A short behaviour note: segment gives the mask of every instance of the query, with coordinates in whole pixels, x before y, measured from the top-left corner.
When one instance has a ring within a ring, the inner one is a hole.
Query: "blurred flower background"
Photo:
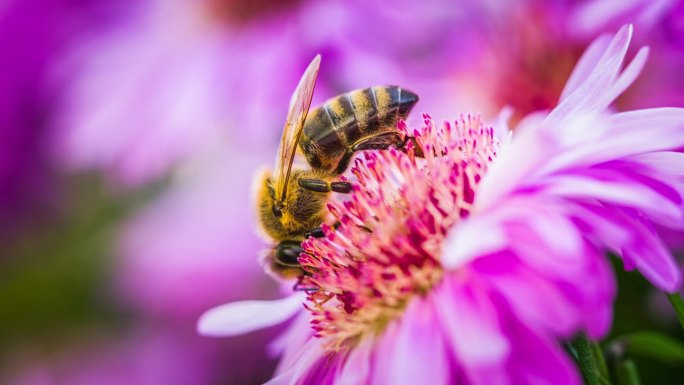
[[[412,120],[427,111],[438,121],[469,111],[481,112],[486,119],[495,119],[503,108],[511,107],[514,121],[554,106],[569,75],[583,50],[597,35],[634,22],[636,44],[651,46],[649,61],[636,84],[618,100],[617,109],[684,105],[684,1],[670,0],[379,1],[247,0],[31,0],[6,0],[0,7],[0,241],[0,384],[258,384],[268,379],[277,363],[265,348],[279,330],[220,340],[197,336],[194,323],[204,310],[235,299],[276,298],[281,288],[262,271],[256,256],[266,244],[256,236],[250,186],[256,169],[273,163],[290,96],[303,69],[317,52],[324,56],[313,104],[352,89],[377,84],[398,84],[421,95]],[[670,310],[637,273],[619,273],[620,286],[612,335],[656,327],[684,339]],[[645,383],[675,384],[684,374],[682,367],[645,360],[639,364]],[[668,234],[674,248],[682,247],[681,235]]]

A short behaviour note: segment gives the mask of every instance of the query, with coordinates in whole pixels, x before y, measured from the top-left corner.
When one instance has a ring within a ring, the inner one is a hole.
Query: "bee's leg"
[[[404,142],[400,133],[395,131],[392,131],[366,137],[359,140],[352,145],[351,150],[353,152],[364,150],[381,150],[386,149],[392,145],[399,146]]]
[[[325,236],[324,232],[322,228],[323,227],[319,227],[311,230],[305,233],[305,237],[307,238],[311,237],[316,238],[321,238]],[[372,230],[365,226],[357,225],[358,228],[363,231],[367,233],[372,233]],[[336,230],[341,224],[339,223],[341,222],[335,222],[332,226],[332,228]]]
[[[399,149],[405,152],[405,149],[409,142],[413,142],[413,150],[416,157],[424,157],[421,147],[418,144],[415,137],[406,136],[403,140],[400,133],[396,132],[387,132],[382,134],[377,135],[361,139],[352,146],[352,151],[367,150],[381,150],[386,149],[392,145],[394,145]]]
[[[320,288],[316,286],[307,286],[303,284],[302,283],[302,277],[300,277],[293,287],[294,292],[295,291],[302,291],[306,293],[307,294],[312,294],[317,292],[321,289]],[[306,273],[305,271],[303,276],[311,275]]]
[[[322,227],[318,227],[318,228],[313,229],[305,233],[304,236],[307,238],[311,237],[316,238],[321,238],[325,235],[323,230]]]
[[[344,181],[329,182],[325,180],[317,179],[308,179],[304,178],[298,180],[299,186],[308,190],[319,192],[330,192],[330,191],[342,193],[349,193],[352,188],[352,183]]]
[[[415,137],[412,137],[406,136],[402,143],[396,147],[399,149],[405,152],[406,152],[406,147],[410,141],[413,145],[413,147],[414,155],[418,157],[423,158],[424,156],[421,146],[419,146],[418,142],[417,142]]]
[[[311,237],[316,238],[321,238],[325,235],[321,226],[317,228],[313,229],[305,233],[305,237],[307,238]],[[337,229],[340,225],[340,222],[335,222],[332,226],[333,229]]]
[[[370,150],[384,150],[393,145],[400,148],[406,143],[402,140],[402,135],[398,132],[385,132],[383,133],[377,134],[364,137],[356,141],[351,147],[347,148],[346,152],[339,161],[335,173],[339,175],[343,173],[347,168],[351,160],[357,151]]]

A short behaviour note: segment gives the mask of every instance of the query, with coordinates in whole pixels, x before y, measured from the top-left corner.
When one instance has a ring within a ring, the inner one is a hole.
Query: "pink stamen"
[[[417,149],[410,140],[404,150],[368,151],[354,161],[351,173],[356,178],[352,192],[346,201],[333,201],[328,206],[330,213],[339,223],[337,229],[323,224],[324,238],[306,240],[303,244],[306,255],[299,259],[307,275],[301,278],[300,286],[319,289],[309,291],[307,308],[314,316],[311,323],[317,337],[329,339],[329,349],[337,349],[353,342],[364,333],[379,332],[388,322],[398,316],[413,295],[423,295],[441,279],[442,273],[440,262],[441,247],[448,230],[468,214],[475,199],[479,182],[496,155],[497,144],[491,127],[484,126],[478,115],[464,115],[456,122],[437,127],[429,115],[424,114],[424,127],[411,133],[424,157],[416,157]],[[401,121],[397,128],[407,137],[409,128]]]

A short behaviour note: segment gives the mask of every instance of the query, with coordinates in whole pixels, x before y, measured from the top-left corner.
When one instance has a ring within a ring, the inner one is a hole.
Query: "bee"
[[[320,54],[313,59],[304,73],[292,95],[273,174],[265,172],[257,188],[257,210],[260,224],[266,234],[276,242],[275,247],[267,252],[265,263],[271,272],[283,277],[297,277],[303,273],[297,259],[302,252],[301,242],[310,236],[319,237],[324,235],[320,227],[324,219],[326,203],[331,192],[348,193],[353,188],[349,182],[336,180],[347,168],[356,151],[375,149],[385,149],[393,145],[401,147],[407,143],[397,128],[398,119],[405,119],[418,100],[417,94],[396,86],[376,86],[353,91],[330,99],[309,113],[309,109],[320,64]],[[305,157],[309,168],[292,169],[297,147]]]

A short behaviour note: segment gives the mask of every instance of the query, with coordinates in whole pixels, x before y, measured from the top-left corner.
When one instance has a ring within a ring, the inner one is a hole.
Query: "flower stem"
[[[674,309],[678,319],[683,329],[684,329],[684,301],[678,293],[668,293],[667,296]]]
[[[588,338],[585,333],[580,333],[572,343],[576,354],[578,364],[587,385],[610,385],[607,366],[604,358],[599,346]]]
[[[625,359],[615,365],[615,374],[620,385],[641,385],[636,366],[633,360],[629,359]]]

